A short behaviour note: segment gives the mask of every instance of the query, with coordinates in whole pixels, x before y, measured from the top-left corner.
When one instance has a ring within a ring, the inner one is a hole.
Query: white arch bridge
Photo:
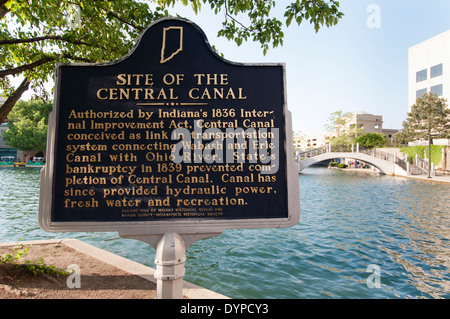
[[[379,169],[380,173],[388,175],[397,175],[401,176],[426,174],[428,169],[427,162],[418,163],[416,158],[416,165],[410,163],[406,160],[404,160],[393,154],[374,149],[370,149],[360,150],[358,146],[355,151],[352,146],[352,151],[331,151],[329,146],[324,147],[305,152],[297,153],[294,160],[298,165],[299,169],[299,173],[305,168],[320,162],[333,159],[344,158],[358,160],[372,165]]]

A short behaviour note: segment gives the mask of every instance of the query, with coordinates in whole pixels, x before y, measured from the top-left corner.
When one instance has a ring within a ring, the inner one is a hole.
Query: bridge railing
[[[428,163],[420,163],[416,162],[416,164],[409,162],[408,163],[408,159],[403,159],[391,153],[384,152],[374,148],[370,149],[360,149],[360,152],[378,158],[388,161],[392,163],[396,164],[406,171],[413,175],[420,175],[426,173]]]
[[[399,165],[403,168],[403,165],[406,169],[406,162],[394,155],[394,154],[381,151],[375,148],[368,148],[364,149],[360,149],[359,152],[365,154],[372,156],[376,158],[382,159]]]
[[[375,148],[362,148],[357,145],[341,146],[334,146],[330,144],[323,147],[301,152],[294,152],[294,161],[298,163],[303,159],[310,158],[322,154],[332,152],[349,152],[354,153],[358,152],[372,156],[376,158],[382,159],[390,162],[396,164],[406,171],[413,175],[420,175],[426,173],[428,169],[428,161],[424,161],[416,157],[415,160],[415,164],[409,162],[408,164],[408,159],[403,159],[391,153],[385,152]]]
[[[427,173],[428,172],[430,163],[429,163],[428,159],[422,159],[417,156],[415,158],[411,158],[407,161],[413,165],[409,165],[415,168],[414,169],[420,172],[422,173],[418,173],[416,174],[420,174]]]
[[[310,158],[315,156],[329,152],[328,147],[326,146],[323,147],[314,149],[306,151],[300,152],[294,152],[294,160],[295,162],[299,162],[301,160],[306,158]]]

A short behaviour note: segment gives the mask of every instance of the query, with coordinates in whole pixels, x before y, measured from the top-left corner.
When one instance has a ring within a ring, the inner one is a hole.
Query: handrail
[[[298,163],[303,159],[309,158],[326,153],[348,152],[355,153],[361,153],[393,163],[399,166],[404,170],[408,172],[413,175],[418,175],[425,174],[428,170],[428,161],[421,160],[416,158],[416,164],[410,163],[406,160],[402,159],[397,156],[393,154],[381,151],[375,148],[362,148],[358,146],[356,147],[353,145],[341,147],[333,147],[329,144],[323,147],[301,152],[294,152],[294,161]]]

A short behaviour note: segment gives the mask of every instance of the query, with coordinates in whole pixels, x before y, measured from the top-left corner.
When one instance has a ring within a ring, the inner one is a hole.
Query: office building
[[[410,48],[409,49],[408,100],[409,107],[408,111],[411,111],[411,107],[415,104],[417,98],[428,92],[437,93],[439,97],[447,99],[447,103],[450,104],[450,30],[424,41]],[[450,140],[446,139],[434,139],[433,143],[441,145],[449,145]],[[418,141],[410,143],[411,146],[427,144],[427,141]]]
[[[409,48],[409,52],[408,97],[409,111],[411,110],[411,106],[415,104],[417,98],[428,92],[437,93],[439,97],[445,98],[450,102],[450,30],[443,33]]]

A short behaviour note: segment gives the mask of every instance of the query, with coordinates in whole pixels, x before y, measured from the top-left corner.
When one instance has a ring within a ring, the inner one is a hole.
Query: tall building
[[[298,137],[294,137],[294,149],[304,151],[322,147],[329,143],[329,140],[336,136],[347,133],[355,129],[356,128],[361,130],[361,133],[380,133],[386,135],[389,141],[393,141],[393,135],[399,131],[396,129],[383,129],[383,117],[380,115],[374,115],[363,111],[359,111],[353,113],[347,117],[343,118],[342,124],[336,126],[336,131],[322,134]]]
[[[409,112],[411,108],[415,103],[417,98],[428,92],[437,93],[439,97],[447,98],[447,102],[450,106],[450,30],[447,31],[432,38],[422,42],[410,48],[408,53],[409,57],[408,92]],[[433,143],[441,145],[449,145],[450,139],[434,139]],[[427,141],[416,141],[409,144],[412,146],[419,145],[425,145]]]
[[[325,146],[328,142],[328,138],[332,136],[329,134],[323,133],[325,134],[312,135],[308,136],[294,137],[293,140],[294,145],[293,145],[295,150],[307,151],[308,150],[319,148]]]
[[[415,104],[417,98],[428,92],[436,93],[441,97],[445,97],[450,103],[450,30],[443,33],[409,48],[409,64],[408,87],[408,97],[409,111],[411,110],[411,106]]]
[[[345,123],[337,128],[342,132],[347,132],[353,129],[360,129],[364,133],[378,133],[386,135],[389,141],[393,141],[393,135],[399,131],[396,129],[387,129],[383,128],[383,117],[380,115],[375,115],[362,111],[358,111],[349,116],[345,118]]]
[[[358,111],[349,116],[343,119],[346,121],[341,125],[337,127],[338,131],[343,132],[347,132],[351,130],[356,128],[361,129],[363,133],[382,133],[382,128],[383,120],[382,116],[378,115],[373,115],[363,111]]]

